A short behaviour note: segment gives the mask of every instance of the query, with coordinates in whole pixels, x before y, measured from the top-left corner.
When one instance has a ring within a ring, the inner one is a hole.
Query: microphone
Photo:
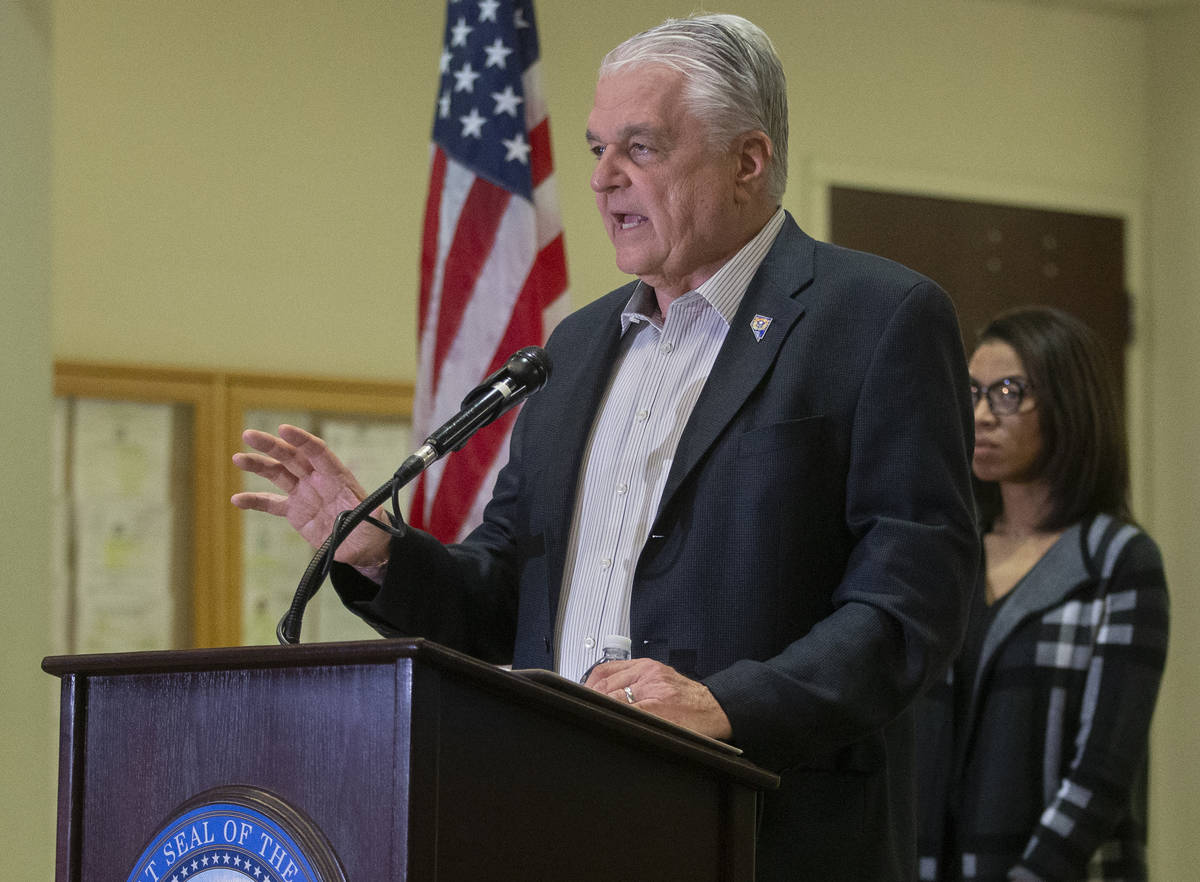
[[[458,413],[428,436],[425,442],[401,464],[391,479],[367,497],[354,510],[342,512],[338,517],[331,533],[313,557],[300,581],[290,606],[277,625],[276,634],[280,644],[298,644],[304,610],[331,569],[336,549],[357,525],[366,519],[397,536],[401,532],[370,517],[370,513],[391,498],[394,510],[399,511],[399,490],[448,452],[460,449],[473,434],[542,388],[548,380],[552,369],[551,359],[542,347],[530,346],[515,352],[500,369],[488,377],[464,398]]]
[[[460,449],[473,434],[542,388],[549,378],[552,367],[551,359],[542,347],[528,346],[514,353],[500,369],[488,377],[462,400],[460,412],[429,435],[425,442],[439,458],[446,453]]]

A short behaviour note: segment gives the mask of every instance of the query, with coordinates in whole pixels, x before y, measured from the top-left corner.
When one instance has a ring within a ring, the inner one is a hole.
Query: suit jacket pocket
[[[824,435],[827,420],[822,414],[808,417],[780,422],[748,431],[742,434],[739,440],[738,450],[740,455],[758,455],[780,449],[793,448],[804,450],[820,443]]]

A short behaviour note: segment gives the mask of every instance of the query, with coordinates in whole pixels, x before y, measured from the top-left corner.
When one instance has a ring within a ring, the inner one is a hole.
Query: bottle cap
[[[607,635],[604,639],[602,646],[603,650],[613,649],[623,653],[627,656],[631,655],[632,646],[632,642],[629,637],[621,635]]]

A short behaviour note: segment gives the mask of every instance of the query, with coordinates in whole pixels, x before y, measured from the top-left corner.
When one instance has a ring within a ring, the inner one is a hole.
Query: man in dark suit
[[[414,529],[395,539],[365,525],[342,546],[334,582],[344,602],[384,633],[425,636],[488,660],[579,676],[599,653],[597,639],[614,632],[632,637],[635,658],[598,667],[587,684],[646,710],[743,748],[748,758],[781,774],[781,789],[765,797],[758,847],[759,879],[884,880],[915,878],[910,701],[944,670],[957,647],[979,553],[969,479],[972,427],[964,358],[952,305],[934,283],[892,262],[813,241],[780,208],[786,177],[787,107],[783,68],[763,31],[736,16],[702,16],[668,23],[625,42],[604,59],[586,136],[597,161],[591,183],[621,269],[639,278],[564,319],[546,346],[556,364],[552,383],[524,406],[483,524],[462,544],[447,546]],[[355,506],[363,490],[320,440],[289,426],[279,436],[247,432],[254,454],[237,454],[238,466],[272,479],[286,494],[238,494],[234,504],[285,516],[317,546],[338,511]]]

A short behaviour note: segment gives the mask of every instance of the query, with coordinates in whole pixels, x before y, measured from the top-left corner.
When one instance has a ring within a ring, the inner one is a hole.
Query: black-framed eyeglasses
[[[1010,415],[1017,412],[1027,392],[1032,389],[1032,384],[1023,378],[1010,376],[1002,378],[988,385],[982,385],[973,379],[970,384],[970,388],[973,408],[977,408],[980,401],[986,396],[991,412],[995,415]]]

